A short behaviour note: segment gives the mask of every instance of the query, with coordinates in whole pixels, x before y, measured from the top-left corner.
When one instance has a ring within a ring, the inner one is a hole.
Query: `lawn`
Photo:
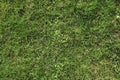
[[[120,0],[0,0],[0,80],[120,80]]]

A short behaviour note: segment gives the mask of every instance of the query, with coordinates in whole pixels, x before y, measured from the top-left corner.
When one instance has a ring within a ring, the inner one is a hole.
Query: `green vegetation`
[[[120,0],[0,0],[0,80],[120,80]]]

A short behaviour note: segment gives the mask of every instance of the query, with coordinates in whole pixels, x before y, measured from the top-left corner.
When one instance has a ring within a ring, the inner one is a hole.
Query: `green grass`
[[[120,4],[120,0],[0,0],[0,80],[120,80]]]

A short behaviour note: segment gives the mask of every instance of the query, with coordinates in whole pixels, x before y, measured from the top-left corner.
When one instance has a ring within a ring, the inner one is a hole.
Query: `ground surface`
[[[120,80],[120,4],[120,0],[0,0],[0,80]]]

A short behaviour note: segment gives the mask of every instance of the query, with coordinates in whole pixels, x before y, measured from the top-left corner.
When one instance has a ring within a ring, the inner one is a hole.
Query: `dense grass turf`
[[[120,80],[120,0],[0,0],[0,80]]]

